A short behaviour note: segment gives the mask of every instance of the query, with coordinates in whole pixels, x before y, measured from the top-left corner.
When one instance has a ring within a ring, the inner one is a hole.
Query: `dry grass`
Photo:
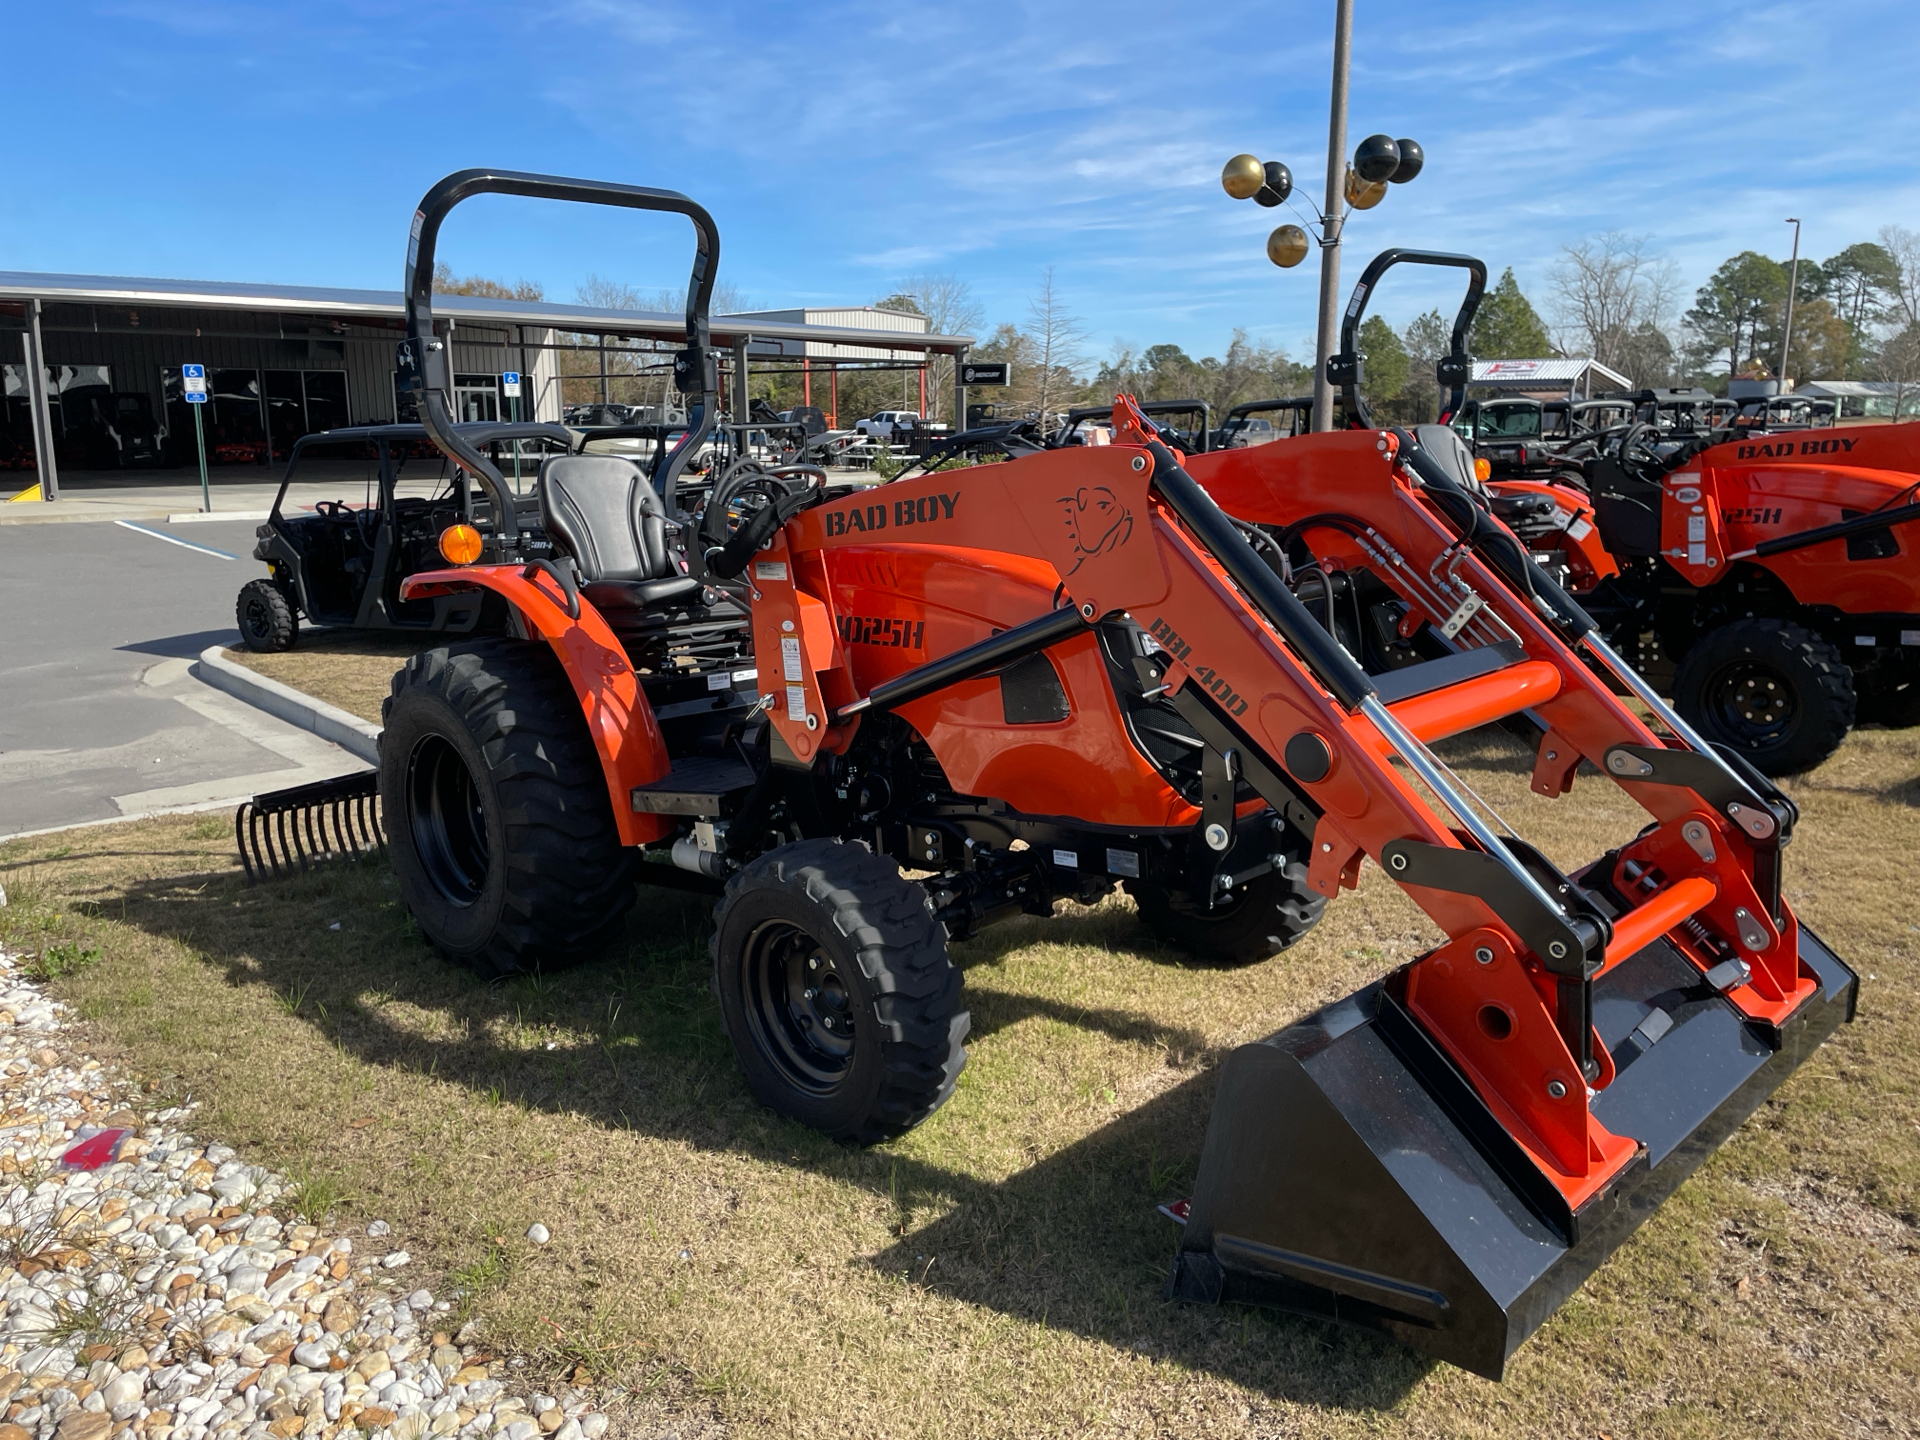
[[[705,905],[666,894],[646,897],[616,952],[567,976],[482,987],[438,961],[416,937],[377,862],[249,890],[236,872],[223,824],[184,816],[0,847],[0,877],[16,900],[0,922],[26,948],[79,943],[105,958],[55,983],[91,1022],[98,1051],[208,1103],[200,1128],[292,1167],[348,1217],[388,1217],[407,1246],[458,1281],[496,1340],[645,1388],[685,1432],[709,1423],[764,1436],[1304,1435],[1654,1436],[1914,1434],[1920,1423],[1920,1130],[1911,857],[1920,851],[1920,733],[1862,732],[1796,791],[1806,815],[1791,854],[1793,903],[1863,975],[1860,1019],[1818,1055],[1525,1346],[1498,1387],[1366,1336],[1266,1313],[1174,1307],[1160,1298],[1175,1236],[1152,1208],[1190,1183],[1222,1049],[1277,1028],[1423,949],[1425,922],[1375,873],[1288,956],[1236,973],[1188,969],[1143,941],[1125,902],[1001,928],[962,948],[974,1020],[971,1064],[952,1103],[912,1136],[866,1153],[837,1148],[754,1107],[732,1065],[707,987]],[[1638,829],[1637,813],[1591,775],[1557,805],[1528,797],[1524,767],[1494,741],[1455,747],[1476,787],[1564,862],[1586,859]],[[535,1219],[555,1232],[541,1251],[519,1238]]]
[[[381,703],[388,693],[391,677],[408,656],[437,643],[446,643],[448,636],[398,635],[349,631],[303,630],[294,650],[262,654],[238,647],[222,652],[234,662],[373,723],[381,724]]]

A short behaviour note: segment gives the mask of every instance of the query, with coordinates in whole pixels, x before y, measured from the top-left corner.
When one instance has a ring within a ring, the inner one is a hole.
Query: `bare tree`
[[[1568,354],[1584,354],[1617,370],[1628,360],[1627,351],[1636,348],[1634,338],[1650,327],[1664,331],[1678,293],[1677,273],[1671,261],[1648,254],[1646,237],[1611,231],[1564,247],[1550,274],[1559,347]]]
[[[1879,232],[1880,243],[1892,258],[1898,271],[1898,279],[1892,295],[1892,306],[1903,329],[1909,330],[1920,323],[1920,233],[1902,226],[1888,225]]]
[[[1085,329],[1064,304],[1055,283],[1053,266],[1044,271],[1040,288],[1029,302],[1026,334],[1036,372],[1031,392],[1044,425],[1056,406],[1064,402],[1079,383],[1075,374],[1085,362],[1081,347],[1086,337]]]
[[[967,281],[946,272],[924,272],[904,278],[896,294],[912,300],[915,310],[927,318],[930,333],[942,335],[975,335],[984,324],[984,311]],[[942,419],[951,402],[954,360],[952,356],[930,356],[927,371],[930,419]],[[953,417],[957,425],[963,417]]]
[[[581,305],[601,309],[624,310],[638,310],[643,308],[640,292],[630,285],[592,273],[576,287],[576,302]]]
[[[1895,383],[1893,420],[1899,421],[1910,390],[1920,386],[1920,325],[1910,325],[1883,344],[1876,366],[1881,379]]]

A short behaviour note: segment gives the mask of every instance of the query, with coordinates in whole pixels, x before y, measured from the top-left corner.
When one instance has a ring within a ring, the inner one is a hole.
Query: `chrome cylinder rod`
[[[1363,697],[1358,708],[1374,724],[1423,783],[1436,794],[1486,852],[1503,866],[1551,915],[1564,915],[1566,910],[1510,852],[1501,839],[1459,793],[1445,767],[1392,714],[1376,696]]]

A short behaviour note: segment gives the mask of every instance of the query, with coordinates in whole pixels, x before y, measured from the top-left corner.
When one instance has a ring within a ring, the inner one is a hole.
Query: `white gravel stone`
[[[0,1153],[10,1152],[19,1171],[48,1177],[30,1187],[0,1180],[0,1226],[26,1230],[58,1220],[114,1241],[89,1247],[85,1261],[0,1283],[0,1369],[20,1372],[10,1419],[33,1440],[53,1440],[65,1417],[85,1412],[126,1427],[124,1440],[268,1440],[275,1415],[304,1417],[304,1440],[340,1423],[348,1407],[379,1404],[397,1413],[375,1440],[427,1440],[456,1433],[489,1440],[548,1440],[528,1414],[563,1409],[553,1440],[601,1440],[610,1426],[582,1392],[569,1391],[563,1401],[529,1392],[525,1356],[509,1357],[502,1374],[452,1387],[445,1378],[470,1363],[481,1332],[470,1321],[453,1340],[459,1364],[438,1352],[445,1340],[430,1333],[450,1306],[423,1287],[401,1297],[390,1274],[412,1262],[405,1249],[355,1261],[352,1241],[272,1213],[273,1201],[290,1188],[284,1177],[248,1163],[231,1148],[183,1133],[198,1103],[150,1111],[136,1089],[91,1060],[66,1052],[52,1065],[39,1051],[66,1047],[67,1009],[19,976],[14,958],[0,950],[0,1112],[17,1118],[0,1128]],[[137,1340],[145,1355],[78,1363],[73,1349],[46,1340],[66,1306],[103,1305]],[[109,1128],[128,1131],[114,1162],[93,1172],[60,1170],[57,1163],[76,1143]],[[375,1220],[364,1231],[370,1241],[392,1235],[391,1223]],[[170,1412],[172,1432],[152,1429],[149,1415]],[[551,1240],[545,1224],[526,1232],[536,1246]]]

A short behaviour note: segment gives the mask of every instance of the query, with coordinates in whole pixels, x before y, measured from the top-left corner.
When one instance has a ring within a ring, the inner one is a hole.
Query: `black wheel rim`
[[[485,813],[480,791],[459,751],[444,737],[430,735],[417,744],[410,759],[407,781],[408,820],[414,848],[431,883],[448,902],[468,907],[478,899],[486,883],[489,861]]]
[[[1755,658],[1743,658],[1722,666],[1709,677],[1702,696],[1709,723],[1736,746],[1752,750],[1780,744],[1790,736],[1800,713],[1798,697],[1790,679],[1775,667]]]
[[[257,595],[249,595],[243,606],[244,622],[247,638],[266,643],[273,638],[274,630],[273,617],[265,600]]]
[[[756,1048],[790,1086],[812,1095],[826,1095],[839,1086],[852,1068],[857,1041],[855,1007],[856,991],[834,957],[801,927],[785,921],[766,921],[752,932],[745,947],[744,1008]]]

